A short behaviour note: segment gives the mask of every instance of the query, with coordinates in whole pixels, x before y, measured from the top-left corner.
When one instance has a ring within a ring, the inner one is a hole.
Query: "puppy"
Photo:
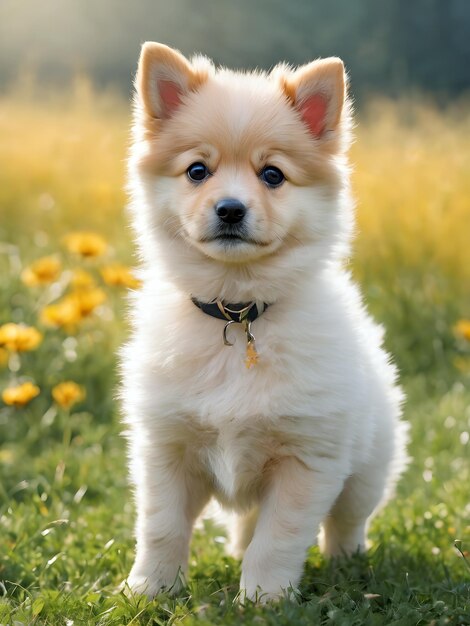
[[[127,583],[131,590],[153,596],[163,589],[177,591],[187,570],[189,543],[194,522],[212,497],[239,516],[232,539],[233,552],[243,557],[240,587],[244,598],[270,600],[299,584],[306,554],[323,524],[322,551],[330,557],[365,549],[368,520],[394,484],[405,463],[406,427],[400,419],[401,390],[396,386],[396,372],[382,346],[382,331],[367,314],[359,292],[343,264],[354,223],[346,156],[351,121],[343,64],[339,58],[320,59],[294,70],[283,64],[268,72],[241,73],[217,68],[205,57],[187,58],[163,44],[146,43],[142,50],[136,82],[134,139],[129,163],[132,217],[142,261],[143,286],[133,301],[133,335],[122,354],[123,382],[122,397],[128,430],[130,466],[137,504],[137,555]]]

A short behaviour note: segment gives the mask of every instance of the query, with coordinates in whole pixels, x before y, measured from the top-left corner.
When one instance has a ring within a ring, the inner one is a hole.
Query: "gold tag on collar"
[[[254,335],[251,332],[251,322],[245,319],[244,323],[247,340],[246,354],[245,363],[246,368],[249,369],[253,368],[257,364],[259,360],[259,356],[256,348]]]
[[[259,359],[259,355],[256,349],[255,342],[253,338],[252,340],[248,340],[247,345],[246,352],[245,365],[247,369],[251,369],[258,363]]]

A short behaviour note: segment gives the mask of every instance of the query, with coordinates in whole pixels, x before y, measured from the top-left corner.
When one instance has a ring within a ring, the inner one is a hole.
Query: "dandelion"
[[[83,387],[72,381],[65,381],[53,387],[52,392],[53,398],[58,405],[63,408],[68,409],[74,404],[84,399],[86,395],[86,393]]]
[[[70,282],[72,286],[78,289],[89,288],[95,286],[95,281],[92,275],[88,272],[80,268],[78,268],[73,271],[72,277]]]
[[[121,286],[133,289],[139,288],[141,283],[134,275],[130,267],[118,264],[105,266],[100,270],[105,283],[112,286]]]
[[[36,349],[41,342],[43,337],[41,333],[36,328],[20,324],[8,323],[0,327],[0,347],[4,347],[13,352],[17,352],[28,351]]]
[[[454,327],[454,332],[470,342],[470,320],[468,319],[460,319]]]
[[[39,387],[30,382],[26,382],[17,386],[9,387],[3,390],[2,394],[2,398],[5,404],[17,407],[21,407],[27,404],[40,393]]]
[[[22,271],[21,277],[22,281],[28,286],[35,286],[47,284],[55,280],[59,276],[61,269],[61,264],[59,259],[55,256],[48,256],[37,259]]]
[[[106,240],[100,235],[96,233],[83,231],[85,232],[76,232],[68,234],[64,239],[64,242],[68,250],[83,257],[95,257],[104,254],[108,246]]]

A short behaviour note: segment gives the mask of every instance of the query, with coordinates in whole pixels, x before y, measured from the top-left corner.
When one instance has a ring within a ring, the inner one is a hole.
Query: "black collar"
[[[267,308],[269,304],[263,303],[261,311],[255,302],[245,303],[226,303],[220,299],[215,299],[208,303],[204,303],[193,297],[192,302],[205,313],[213,317],[226,321],[239,323],[246,322],[252,322],[258,318]]]

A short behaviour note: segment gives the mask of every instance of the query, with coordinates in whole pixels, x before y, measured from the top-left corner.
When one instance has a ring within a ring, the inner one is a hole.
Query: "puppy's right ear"
[[[179,52],[163,44],[152,42],[145,42],[142,47],[136,81],[136,90],[147,114],[151,117],[162,120],[170,118],[180,105],[185,95],[191,91],[197,89],[207,78],[207,72],[195,70],[188,60]]]

